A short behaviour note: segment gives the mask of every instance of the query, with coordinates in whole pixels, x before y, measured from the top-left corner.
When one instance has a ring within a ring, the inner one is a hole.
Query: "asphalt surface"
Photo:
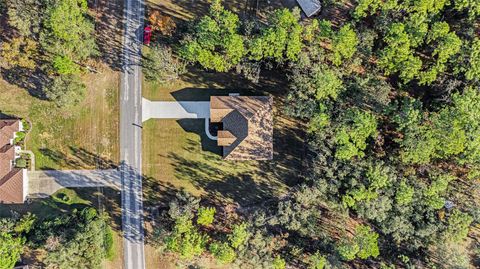
[[[143,31],[144,5],[143,0],[125,0],[125,5],[124,16],[125,22],[124,45],[124,56],[123,71],[120,95],[120,175],[122,183],[122,226],[124,242],[124,269],[145,269],[144,243],[143,210],[142,199],[142,154],[141,147],[142,131],[141,127],[142,121],[142,102],[140,56],[141,42]]]

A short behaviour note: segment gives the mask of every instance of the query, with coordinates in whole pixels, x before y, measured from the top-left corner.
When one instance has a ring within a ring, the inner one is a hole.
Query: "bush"
[[[237,249],[241,246],[245,244],[247,240],[251,235],[251,233],[247,230],[247,226],[246,222],[241,224],[237,225],[234,226],[232,234],[228,235],[228,238],[233,248]]]
[[[216,211],[216,209],[212,207],[200,207],[198,210],[197,224],[205,226],[207,226],[213,223],[214,219],[214,215]]]
[[[67,107],[76,105],[82,101],[85,97],[86,87],[80,80],[77,76],[71,75],[64,75],[55,77],[51,83],[43,90],[47,98],[54,102],[58,107]]]
[[[21,142],[25,139],[26,133],[24,132],[17,132],[16,135],[14,142],[16,144],[20,143]]]
[[[18,168],[25,168],[27,167],[27,163],[25,159],[21,158],[17,159],[15,162],[15,166]]]
[[[226,264],[233,262],[235,260],[236,256],[234,249],[227,244],[229,243],[221,243],[215,242],[210,245],[209,249],[210,251],[221,263]]]
[[[113,232],[110,226],[107,226],[105,232],[105,241],[104,239],[105,247],[104,245],[105,250],[106,258],[112,261],[115,256],[114,245],[113,236]]]
[[[279,256],[276,256],[274,260],[273,261],[273,268],[276,269],[285,269],[286,267],[286,263],[284,259]]]

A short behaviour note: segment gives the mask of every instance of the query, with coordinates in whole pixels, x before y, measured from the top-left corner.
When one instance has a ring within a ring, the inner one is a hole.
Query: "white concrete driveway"
[[[28,172],[29,184],[28,197],[33,198],[37,198],[48,197],[60,189],[68,187],[112,187],[117,189],[121,189],[121,183],[119,171],[115,169],[109,169],[107,170],[53,170],[31,171]]]
[[[205,119],[210,118],[210,102],[206,101],[178,101],[180,102],[172,101],[151,101],[143,98],[142,105],[142,121],[146,121],[153,118],[160,119],[199,119],[203,118]]]

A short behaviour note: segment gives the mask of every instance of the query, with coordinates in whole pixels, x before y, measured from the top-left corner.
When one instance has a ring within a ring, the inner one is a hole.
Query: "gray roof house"
[[[316,14],[320,11],[321,7],[321,4],[319,0],[296,0],[299,5],[304,13],[305,13],[307,17],[310,17]]]

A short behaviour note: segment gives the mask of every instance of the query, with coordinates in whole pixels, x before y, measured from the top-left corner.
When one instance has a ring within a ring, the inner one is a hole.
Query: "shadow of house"
[[[221,156],[222,152],[222,148],[217,145],[216,141],[214,141],[208,138],[205,132],[204,125],[204,119],[180,119],[176,122],[187,132],[195,133],[199,135],[201,139],[201,145],[202,151],[206,151],[211,152],[220,156]]]

